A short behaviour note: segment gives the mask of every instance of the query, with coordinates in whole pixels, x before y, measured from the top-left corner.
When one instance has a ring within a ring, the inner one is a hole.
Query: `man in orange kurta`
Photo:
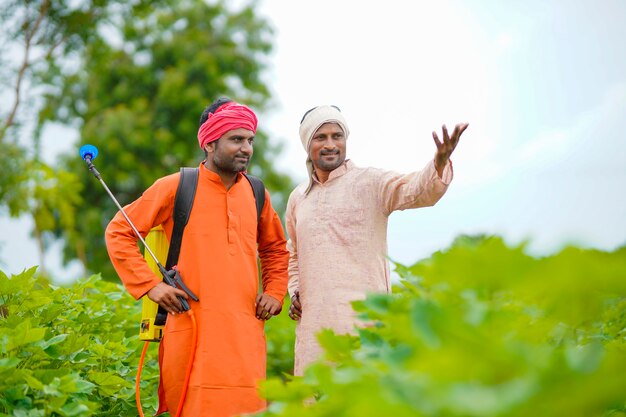
[[[200,300],[194,303],[183,291],[163,283],[149,268],[139,250],[135,234],[119,212],[107,226],[106,243],[112,263],[128,291],[137,299],[146,295],[169,312],[159,353],[161,376],[158,414],[167,411],[173,416],[178,407],[191,350],[196,349],[194,363],[182,412],[183,416],[192,417],[205,416],[224,417],[262,410],[266,406],[257,391],[259,381],[265,378],[266,350],[263,321],[280,312],[286,291],[288,254],[281,222],[273,208],[268,193],[258,223],[253,190],[243,174],[252,155],[252,145],[256,129],[256,117],[250,109],[226,99],[220,99],[204,111],[198,136],[200,145],[205,151],[206,159],[200,166],[199,178],[193,206],[183,237],[178,265],[183,281]],[[179,177],[178,173],[157,180],[140,198],[124,208],[143,237],[155,226],[162,225],[169,240],[173,226],[173,208]],[[192,322],[188,314],[181,314],[181,307],[176,295],[188,300],[197,320],[198,346],[191,346]],[[260,258],[262,271],[262,294],[258,290],[257,254]]]

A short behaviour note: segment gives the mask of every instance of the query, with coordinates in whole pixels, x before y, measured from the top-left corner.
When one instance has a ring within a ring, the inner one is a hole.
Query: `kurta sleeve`
[[[137,243],[138,239],[133,230],[119,210],[106,228],[105,237],[108,254],[115,269],[128,292],[136,299],[140,298],[161,281],[149,267],[143,256]],[[171,176],[156,181],[153,185],[144,192],[142,196],[129,205],[125,206],[124,210],[144,239],[152,228],[166,221],[172,214],[173,201],[175,197],[177,179]]]
[[[387,215],[396,210],[403,210],[413,208],[433,206],[445,193],[453,177],[452,164],[450,160],[445,167],[443,173],[442,178],[439,177],[435,168],[434,161],[431,160],[423,170],[403,175],[388,171],[381,174],[378,193],[379,199],[379,203]]]
[[[269,194],[266,189],[265,204],[261,213],[259,230],[258,249],[262,272],[262,278],[263,292],[280,301],[282,305],[287,289],[288,278],[287,271],[288,259],[289,255],[286,246],[286,242],[284,232],[281,221],[272,206]]]
[[[298,264],[297,241],[296,228],[295,209],[296,201],[295,192],[292,192],[288,200],[285,218],[287,231],[289,239],[287,243],[287,247],[289,252],[289,257],[288,274],[289,276],[288,291],[291,298],[299,288],[299,268]]]

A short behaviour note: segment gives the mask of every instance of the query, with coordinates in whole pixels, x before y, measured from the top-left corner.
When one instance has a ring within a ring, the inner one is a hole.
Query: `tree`
[[[265,65],[264,58],[271,50],[271,29],[265,21],[255,16],[252,4],[237,11],[230,10],[221,2],[207,4],[201,0],[167,1],[120,15],[107,27],[109,35],[97,38],[86,48],[82,66],[71,72],[62,74],[62,88],[47,95],[42,119],[80,125],[80,144],[91,143],[100,149],[97,165],[107,184],[122,205],[132,201],[157,178],[178,171],[180,166],[196,166],[204,156],[196,141],[199,118],[204,108],[216,98],[225,95],[263,111],[270,95],[261,77]],[[57,236],[65,238],[64,260],[79,258],[89,271],[102,271],[105,278],[114,279],[115,275],[106,254],[103,236],[105,226],[118,210],[103,189],[87,171],[83,162],[73,152],[63,159],[69,170],[79,177],[83,187],[82,200],[76,210],[76,230],[57,229]],[[288,177],[275,171],[266,157],[279,151],[269,144],[265,134],[258,132],[251,173],[262,177],[282,210],[292,184]]]
[[[39,159],[39,139],[43,125],[36,115],[41,105],[41,95],[50,93],[60,84],[66,66],[78,63],[87,44],[99,36],[100,25],[114,14],[147,6],[148,1],[137,1],[132,5],[120,6],[108,1],[74,1],[60,0],[14,1],[6,0],[0,2],[0,22],[3,28],[0,39],[3,46],[0,50],[0,81],[3,86],[3,99],[0,108],[0,145],[4,151],[0,155],[0,206],[8,209],[9,215],[16,217],[28,212],[32,215],[34,223],[33,234],[40,248],[40,261],[42,269],[46,238],[55,230],[69,230],[73,227],[74,207],[79,198],[79,185],[70,173],[61,168],[52,169]]]

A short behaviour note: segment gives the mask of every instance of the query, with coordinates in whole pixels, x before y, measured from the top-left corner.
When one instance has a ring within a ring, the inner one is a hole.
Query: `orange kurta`
[[[240,174],[234,185],[227,191],[219,176],[201,164],[195,201],[184,233],[178,265],[183,281],[199,298],[199,303],[189,300],[198,324],[198,341],[192,373],[182,415],[190,417],[200,416],[225,417],[264,409],[265,403],[257,393],[258,382],[265,377],[266,348],[263,322],[255,318],[255,298],[258,292],[257,249],[261,260],[263,291],[281,302],[286,294],[288,253],[282,226],[266,192],[266,201],[259,222],[257,247],[257,225],[255,200],[250,183]],[[161,381],[159,413],[169,410],[173,414],[177,409],[191,348],[192,324],[190,317],[185,314],[168,317],[160,347]],[[106,243],[112,263],[130,294],[138,299],[160,281],[149,268],[139,250],[136,236],[119,211],[106,229]],[[144,238],[152,228],[161,223],[169,240],[173,226],[172,213],[179,177],[178,173],[157,180],[137,201],[125,207],[125,211]]]

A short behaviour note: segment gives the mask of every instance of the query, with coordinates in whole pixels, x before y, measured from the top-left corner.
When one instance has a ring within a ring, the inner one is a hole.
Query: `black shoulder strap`
[[[183,232],[188,221],[192,208],[197,186],[199,171],[198,167],[182,167],[180,170],[180,179],[176,194],[173,215],[174,219],[174,223],[166,265],[166,269],[170,269],[177,264],[182,242]],[[244,174],[252,187],[256,203],[257,217],[257,224],[260,220],[260,216],[265,203],[265,186],[260,178],[248,174]]]
[[[166,265],[167,271],[177,264],[181,246],[184,229],[188,221],[193,204],[197,186],[199,172],[199,168],[187,167],[180,168],[180,179],[176,194],[173,214],[174,220],[174,224],[168,254]]]
[[[251,175],[246,173],[244,175],[250,183],[252,187],[256,203],[257,215],[257,225],[260,220],[260,216],[265,203],[265,188],[262,180],[257,177]]]
[[[180,180],[176,194],[173,215],[174,219],[174,223],[166,265],[167,271],[177,264],[182,242],[183,232],[188,221],[193,204],[197,186],[199,172],[199,168],[182,167],[180,170]],[[248,174],[244,174],[247,179],[250,183],[254,194],[257,212],[257,222],[259,222],[262,209],[265,203],[265,188],[263,182],[258,178]]]

